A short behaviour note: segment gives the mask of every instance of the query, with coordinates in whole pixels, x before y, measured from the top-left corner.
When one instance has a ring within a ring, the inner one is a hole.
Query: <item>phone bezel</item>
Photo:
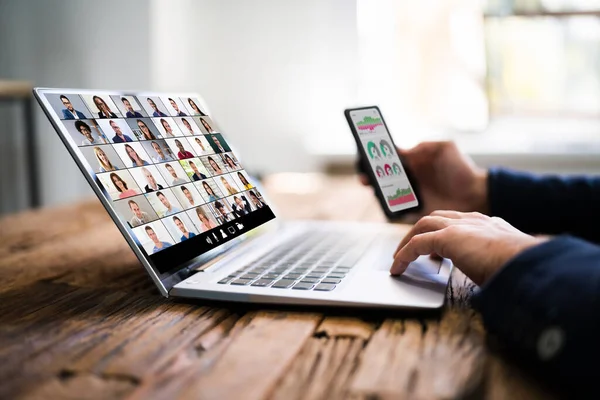
[[[421,209],[423,205],[418,186],[413,174],[401,154],[397,153],[406,175],[411,185],[416,198],[418,202],[416,206],[402,210],[393,212],[388,207],[383,193],[377,182],[377,178],[375,172],[369,163],[366,152],[361,143],[360,138],[350,115],[351,112],[373,109],[377,110],[388,133],[388,135],[395,152],[397,147],[395,143],[382,113],[377,105],[345,109],[344,113],[349,126],[356,143],[359,153],[359,162],[365,167],[365,171],[368,175],[370,184],[374,188],[376,196],[378,199],[381,207],[388,219],[395,220],[412,213]]]

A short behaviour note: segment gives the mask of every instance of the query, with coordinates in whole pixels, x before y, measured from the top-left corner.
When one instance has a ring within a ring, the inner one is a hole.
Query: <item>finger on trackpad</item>
[[[437,258],[432,258],[429,256],[422,256],[415,260],[414,262],[410,263],[407,269],[404,273],[404,275],[435,275],[439,274],[440,269],[442,260]]]

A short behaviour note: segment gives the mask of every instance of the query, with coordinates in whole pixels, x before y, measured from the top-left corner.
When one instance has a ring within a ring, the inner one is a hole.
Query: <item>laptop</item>
[[[202,98],[196,94],[36,88],[34,94],[67,149],[145,269],[163,295],[210,300],[288,305],[372,308],[435,309],[443,305],[452,265],[448,259],[439,260],[423,257],[413,262],[401,277],[392,277],[389,273],[393,252],[402,236],[402,230],[392,224],[350,223],[315,221],[280,221],[260,184],[246,171],[244,163],[216,122]]]

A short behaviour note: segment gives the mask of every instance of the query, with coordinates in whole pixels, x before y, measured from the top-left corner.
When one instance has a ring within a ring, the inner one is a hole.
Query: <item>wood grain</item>
[[[236,304],[211,305],[162,298],[108,216],[96,200],[0,218],[0,399],[103,399],[107,398],[150,399],[326,399],[371,398],[449,399],[454,398],[524,399],[547,398],[550,394],[509,363],[487,349],[482,321],[468,303],[477,287],[457,269],[453,270],[445,308],[438,318],[385,318],[367,313],[351,315],[324,314],[278,311],[276,306],[264,311],[248,311]],[[370,188],[361,187],[354,178],[335,179],[311,175],[295,188],[280,184],[290,176],[274,177],[268,180],[270,198],[282,215],[289,218],[378,221],[384,220]],[[339,195],[346,199],[343,208],[339,203]]]

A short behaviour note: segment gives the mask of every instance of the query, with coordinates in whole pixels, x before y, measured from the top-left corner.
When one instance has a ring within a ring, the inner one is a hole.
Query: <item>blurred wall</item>
[[[153,0],[151,24],[155,40],[151,49],[154,68],[153,83],[158,90],[196,90],[204,96],[217,120],[240,152],[243,160],[255,172],[266,173],[276,171],[309,171],[318,169],[320,160],[309,154],[305,140],[316,132],[326,135],[333,120],[343,120],[342,112],[345,106],[352,104],[357,92],[358,45],[356,19],[356,0],[256,0],[250,1],[228,0]]]
[[[31,80],[36,86],[181,91],[198,91],[207,101],[212,113],[236,148],[249,169],[261,173],[280,171],[304,171],[318,169],[322,161],[310,155],[305,146],[305,136],[319,132],[325,134],[333,119],[341,118],[341,111],[356,95],[357,36],[356,27],[356,0],[314,0],[292,1],[266,0],[243,1],[235,0],[103,0],[0,0],[0,78]],[[61,203],[91,195],[91,191],[45,117],[39,111],[37,120],[43,204]],[[23,157],[18,140],[1,148],[0,194],[22,186],[22,176],[6,171]],[[18,116],[0,108],[0,132],[17,130]],[[0,212],[14,209],[15,204],[6,205],[6,196],[0,196]]]
[[[100,88],[114,89],[123,88],[143,89],[151,86],[149,66],[150,58],[148,32],[150,13],[145,0],[106,0],[99,2],[84,0],[0,0],[0,78],[32,81],[35,86]],[[44,204],[53,204],[71,201],[92,194],[91,190],[42,112],[38,110],[36,121],[39,147],[38,151],[42,200]],[[0,185],[1,194],[23,188],[21,173],[13,173],[18,165],[27,166],[26,159],[34,155],[22,155],[22,146],[13,149],[2,146],[1,155],[2,178]],[[18,132],[19,115],[5,111],[0,116],[0,134],[5,137],[8,132]],[[22,204],[11,204],[8,200],[11,196],[2,195],[0,199],[7,198],[5,208],[15,208]]]

